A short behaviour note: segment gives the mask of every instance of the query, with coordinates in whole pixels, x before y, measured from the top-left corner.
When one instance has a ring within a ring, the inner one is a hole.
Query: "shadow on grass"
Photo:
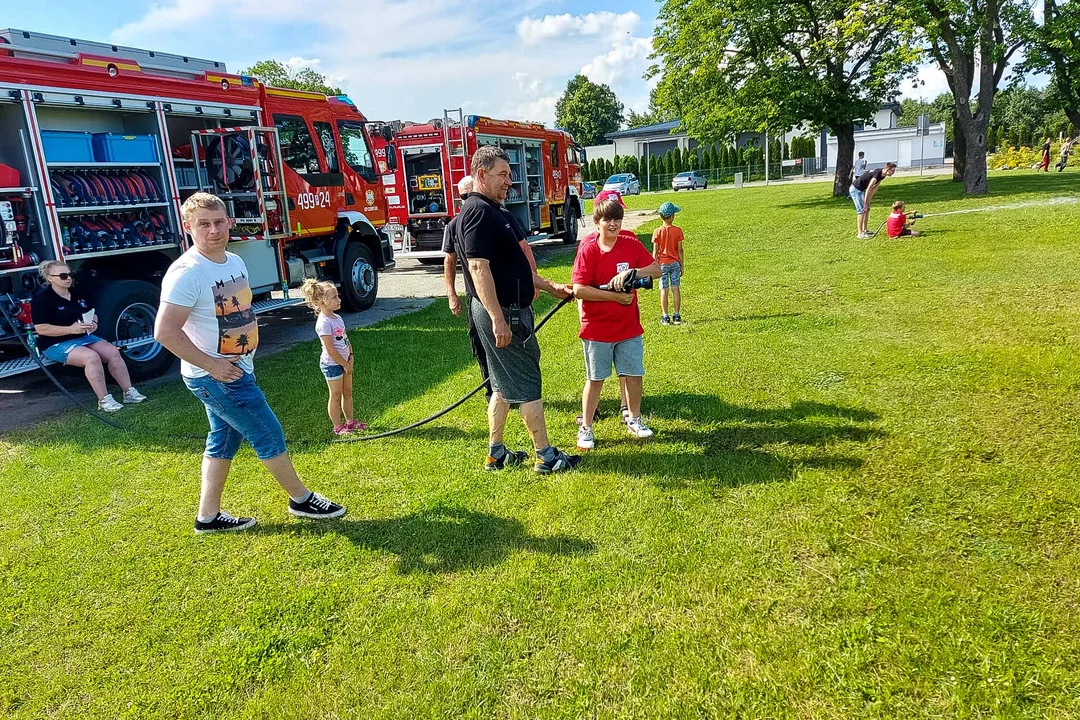
[[[1065,192],[1076,193],[1075,177],[1043,175],[1039,177],[1033,173],[1012,175],[991,175],[989,179],[989,190],[986,196],[964,196],[963,184],[952,182],[951,170],[946,178],[939,175],[936,179],[918,181],[917,177],[890,178],[883,182],[877,204],[886,207],[881,201],[887,199],[889,207],[894,199],[903,199],[911,212],[927,204],[966,199],[999,198],[1026,193]],[[829,208],[841,205],[852,206],[849,196],[834,197],[824,191],[819,195],[788,203],[777,204],[782,208]],[[894,197],[893,188],[900,196]]]
[[[331,534],[344,536],[358,546],[366,549],[391,553],[398,556],[398,573],[405,574],[417,572],[432,573],[450,573],[489,567],[502,562],[512,553],[522,551],[564,556],[591,554],[596,546],[590,541],[563,535],[547,536],[528,535],[522,522],[462,508],[438,506],[402,517],[377,520],[344,520],[321,523],[258,525],[253,532],[320,535]]]
[[[595,427],[599,448],[632,448],[632,461],[624,454],[590,453],[585,470],[617,473],[649,479],[660,487],[675,488],[707,483],[719,488],[789,479],[799,468],[851,470],[861,467],[862,459],[825,451],[827,447],[836,442],[864,443],[884,435],[871,424],[879,418],[875,413],[863,409],[811,402],[797,402],[782,408],[749,408],[728,403],[716,397],[697,393],[671,393],[644,397],[643,412],[658,435],[645,444],[628,436],[620,426],[618,401],[604,399],[601,404],[601,418]],[[549,403],[553,410],[574,411],[580,406],[562,400]],[[672,445],[680,448],[677,454],[672,452]]]

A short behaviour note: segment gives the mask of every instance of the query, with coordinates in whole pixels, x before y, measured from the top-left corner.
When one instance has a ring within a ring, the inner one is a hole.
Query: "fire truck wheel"
[[[568,205],[565,214],[567,225],[566,230],[562,235],[563,244],[576,244],[578,240],[579,225],[578,220],[578,213],[576,209],[573,205]]]
[[[344,291],[343,304],[349,311],[362,311],[368,309],[375,303],[378,289],[378,277],[370,249],[360,241],[352,241],[347,244],[344,255],[341,286]]]
[[[149,283],[133,280],[122,280],[107,283],[98,290],[94,299],[99,325],[97,333],[104,339],[112,341],[130,340],[152,336],[159,300],[159,289]],[[171,366],[175,357],[156,342],[123,350],[124,359],[132,377],[135,381],[163,375]]]

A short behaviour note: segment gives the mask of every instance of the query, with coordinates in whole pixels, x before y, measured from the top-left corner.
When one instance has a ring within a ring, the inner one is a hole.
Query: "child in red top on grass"
[[[908,236],[916,237],[921,234],[917,231],[911,230],[909,226],[914,224],[915,220],[913,219],[909,221],[905,209],[905,204],[901,201],[895,201],[892,207],[892,213],[887,220],[886,225],[888,237],[893,238]]]
[[[633,436],[644,439],[654,435],[641,418],[644,367],[643,362],[643,333],[636,293],[621,291],[635,277],[660,277],[660,266],[632,232],[621,230],[624,213],[622,205],[614,200],[605,200],[595,204],[593,218],[598,230],[581,241],[571,277],[578,302],[581,324],[579,335],[583,342],[587,376],[582,398],[582,425],[578,434],[578,447],[586,451],[595,447],[592,423],[604,382],[614,365],[616,374],[625,381],[629,411],[626,426]],[[611,284],[614,290],[599,290],[599,285]]]

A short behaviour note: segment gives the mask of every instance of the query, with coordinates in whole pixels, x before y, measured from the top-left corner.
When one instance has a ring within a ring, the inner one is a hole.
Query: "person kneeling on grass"
[[[643,359],[643,333],[636,293],[621,291],[637,276],[661,277],[661,267],[633,233],[621,231],[624,212],[619,202],[608,200],[595,204],[593,218],[598,230],[582,241],[575,260],[572,275],[575,297],[578,301],[587,378],[582,395],[582,418],[593,418],[605,380],[610,375],[613,364],[618,377],[625,380],[629,413],[626,424],[631,435],[644,439],[654,435],[641,416],[644,368]],[[592,426],[583,421],[578,433],[577,446],[584,451],[595,448],[595,441]],[[614,290],[601,290],[597,286],[609,284]]]
[[[905,203],[901,201],[895,201],[892,207],[892,212],[888,218],[886,224],[887,233],[889,238],[894,238],[906,236],[917,237],[921,234],[909,228],[916,222],[914,218],[909,220],[906,212]]]
[[[194,527],[197,534],[245,530],[257,524],[254,518],[233,516],[220,510],[221,495],[234,457],[242,442],[248,439],[260,461],[289,495],[288,512],[296,516],[315,519],[342,517],[347,509],[308,489],[299,478],[289,456],[282,427],[255,381],[253,356],[258,343],[258,324],[251,306],[252,294],[247,266],[240,256],[227,251],[232,223],[222,199],[202,191],[189,197],[181,207],[183,228],[192,237],[192,246],[169,267],[162,282],[161,303],[156,319],[155,339],[181,360],[181,372],[185,385],[204,404],[210,427],[203,457],[199,508]]]
[[[337,288],[332,282],[309,279],[305,280],[301,288],[307,305],[318,313],[314,329],[322,344],[319,365],[329,388],[328,412],[335,436],[345,435],[367,428],[366,424],[355,420],[353,416],[353,394],[354,358],[344,321],[336,312],[342,306]]]

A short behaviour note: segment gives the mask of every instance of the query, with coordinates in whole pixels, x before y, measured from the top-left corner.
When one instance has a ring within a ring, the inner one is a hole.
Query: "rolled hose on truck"
[[[22,333],[17,330],[18,326],[8,310],[5,302],[0,302],[0,311],[18,338],[20,343],[29,355],[52,383],[60,390],[73,406],[108,426],[121,431],[149,438],[177,439],[205,441],[206,435],[169,434],[156,434],[144,432],[124,425],[83,404],[52,374],[36,352],[32,350]],[[423,419],[408,425],[384,432],[356,437],[334,439],[335,444],[345,444],[375,440],[394,436],[425,425],[454,410],[485,387],[489,381],[486,379],[454,403]],[[546,314],[534,328],[534,334],[538,333],[554,314],[575,298],[571,295],[561,300]],[[305,446],[320,445],[324,443],[311,441],[287,441],[286,446]],[[609,289],[606,285],[600,289]]]

